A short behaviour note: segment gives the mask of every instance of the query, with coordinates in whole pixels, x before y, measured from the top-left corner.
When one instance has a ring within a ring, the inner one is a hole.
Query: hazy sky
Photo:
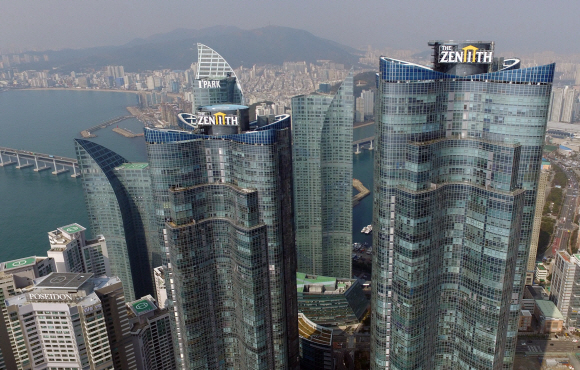
[[[54,0],[1,0],[0,5],[0,48],[19,47],[43,49],[71,47],[75,48],[106,45],[119,45],[136,38],[170,31],[176,28],[201,28],[218,25],[229,25],[250,29],[275,24],[307,30],[318,36],[356,47],[368,45],[406,49],[427,50],[426,42],[431,39],[444,39],[495,40],[497,50],[510,50],[524,52],[550,50],[562,53],[580,53],[578,36],[580,29],[580,0],[492,0],[484,1],[462,0],[360,0],[356,1],[338,0],[237,0]]]

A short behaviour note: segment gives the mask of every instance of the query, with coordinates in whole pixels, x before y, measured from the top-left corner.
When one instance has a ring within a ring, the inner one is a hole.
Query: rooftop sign
[[[208,125],[215,125],[238,126],[238,115],[229,115],[221,112],[217,112],[212,115],[206,114],[198,114],[196,117],[196,121],[197,125],[207,126]]]
[[[457,45],[439,45],[439,63],[463,63],[486,64],[491,64],[493,61],[493,51],[491,50],[481,48],[471,45],[466,46],[461,48]]]
[[[198,88],[202,89],[209,88],[220,88],[220,80],[198,80]]]
[[[28,293],[27,296],[28,300],[33,301],[60,301],[69,302],[73,300],[73,295],[71,294],[56,294]]]

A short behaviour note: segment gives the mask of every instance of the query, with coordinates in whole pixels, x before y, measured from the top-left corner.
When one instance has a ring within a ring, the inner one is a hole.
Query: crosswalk
[[[543,352],[540,347],[541,346],[533,345],[529,345],[528,348],[527,352],[532,353],[539,353]]]

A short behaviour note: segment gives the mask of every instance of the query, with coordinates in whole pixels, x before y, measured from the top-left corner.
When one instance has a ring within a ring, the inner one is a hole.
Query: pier
[[[365,144],[370,143],[369,150],[373,150],[374,149],[373,146],[375,138],[375,136],[371,136],[373,137],[369,137],[358,140],[357,141],[353,141],[353,147],[356,147],[355,154],[360,154],[361,152],[361,146]]]
[[[126,116],[122,116],[109,120],[82,131],[80,133],[83,138],[92,138],[97,136],[93,133],[96,131],[100,129],[105,128],[114,124],[118,123],[122,121],[130,118],[134,118],[134,116],[130,115]]]
[[[117,128],[119,127],[115,128],[114,127],[113,131],[119,134],[128,138],[131,138],[144,136],[144,133],[136,134],[131,131],[131,130],[124,128]]]
[[[353,207],[357,205],[362,199],[370,194],[370,191],[365,187],[364,186],[361,181],[357,179],[353,179],[352,184],[353,182],[353,186],[359,193],[352,197],[352,205]]]
[[[34,171],[37,172],[53,169],[52,174],[57,175],[73,170],[71,177],[75,178],[80,175],[79,171],[78,163],[76,159],[42,153],[37,153],[29,151],[0,147],[0,167],[4,167],[12,165],[16,165],[16,169],[22,169],[30,167],[34,167]]]

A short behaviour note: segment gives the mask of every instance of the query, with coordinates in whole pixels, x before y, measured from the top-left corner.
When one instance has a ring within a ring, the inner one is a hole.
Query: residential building
[[[361,98],[363,101],[363,113],[366,117],[375,115],[374,114],[374,100],[375,96],[373,91],[371,90],[363,90],[361,93]]]
[[[549,273],[548,269],[546,267],[543,263],[538,263],[536,264],[535,273],[535,277],[538,282],[545,282]]]
[[[215,367],[222,359],[227,365],[253,369],[295,369],[298,365],[298,339],[295,276],[294,228],[292,222],[292,183],[289,115],[277,116],[275,121],[259,126],[249,125],[247,107],[223,104],[201,108],[199,116],[179,115],[182,125],[196,125],[196,131],[157,130],[146,129],[145,133],[156,200],[155,214],[160,215],[168,258],[165,281],[171,281],[170,299],[174,308],[177,340],[184,368]],[[238,122],[234,125],[213,124],[217,121]]]
[[[374,190],[371,343],[371,369],[497,369],[512,368],[532,231],[554,64],[521,69],[519,59],[493,58],[494,43],[481,41],[431,41],[434,59],[432,68],[382,56],[376,82],[378,87]]]
[[[211,85],[213,78],[225,75],[228,94],[209,95],[212,106],[200,105],[195,97],[195,114],[179,114],[178,125],[182,130],[145,129],[145,133],[155,205],[154,209],[158,230],[158,248],[167,252],[164,267],[169,304],[173,307],[172,318],[179,363],[186,368],[213,368],[222,361],[228,366],[252,369],[297,369],[299,365],[296,289],[296,265],[292,197],[292,173],[290,119],[289,115],[281,115],[255,122],[249,122],[249,107],[235,103],[244,102],[239,82],[227,79],[234,78],[226,61],[211,49],[201,45],[196,75],[201,79],[208,77],[209,88],[222,89]]]
[[[575,115],[574,109],[574,105],[577,100],[577,91],[573,88],[569,88],[567,85],[564,90],[563,97],[562,112],[560,120],[561,122],[570,123],[574,122],[574,113]]]
[[[560,122],[561,115],[562,111],[562,107],[564,99],[564,89],[560,88],[554,88],[552,92],[551,102],[550,109],[550,121],[556,122]]]
[[[536,201],[532,232],[530,243],[530,249],[527,266],[526,279],[525,285],[531,285],[533,284],[539,238],[546,193],[546,188],[549,178],[549,172],[545,170],[546,162],[542,161],[542,169],[538,180]]]
[[[114,369],[113,360],[106,329],[105,310],[96,292],[113,285],[123,288],[118,278],[93,278],[91,274],[67,273],[53,273],[36,280],[32,289],[24,293],[6,299],[5,317],[11,322],[8,330],[10,339],[17,348],[24,347],[26,351],[19,351],[15,356],[19,358],[17,369],[52,369],[56,368],[99,369]],[[116,321],[115,317],[107,315],[111,321]]]
[[[97,235],[101,235],[106,239],[111,275],[120,277],[128,300],[134,300],[136,295],[141,296],[154,292],[153,277],[153,268],[161,265],[164,253],[157,242],[157,228],[153,212],[153,200],[148,163],[130,163],[120,155],[96,143],[81,139],[75,139],[75,145],[84,194],[92,232]]]
[[[0,263],[0,305],[2,316],[0,323],[0,369],[14,369],[21,368],[23,359],[27,359],[26,348],[20,329],[13,331],[8,331],[11,326],[11,321],[6,313],[6,299],[22,293],[22,289],[32,286],[34,279],[47,275],[57,270],[53,258],[31,256],[26,258]]]
[[[51,248],[47,253],[48,257],[54,259],[56,267],[56,272],[81,272],[92,273],[96,276],[111,276],[108,254],[105,238],[101,235],[92,240],[86,240],[85,235],[86,228],[76,223],[61,227],[48,233],[49,240]]]
[[[177,369],[176,360],[172,340],[170,317],[170,313],[168,309],[162,309],[157,306],[156,302],[152,296],[149,295],[132,302],[127,303],[127,309],[130,325],[130,330],[137,361],[137,368],[141,370],[154,370]]]
[[[518,328],[518,331],[530,331],[532,326],[532,314],[530,311],[526,310],[521,310],[520,312],[520,316]]]
[[[554,302],[558,309],[562,314],[564,318],[564,324],[568,327],[578,327],[580,323],[580,254],[569,255],[566,251],[559,251],[555,257],[553,272],[551,282],[550,300]]]
[[[339,279],[331,277],[309,275],[298,272],[297,277],[298,305],[298,311],[317,324],[329,326],[342,326],[360,323],[367,313],[370,303],[364,294],[360,282],[356,279]]]
[[[353,92],[352,71],[343,82],[335,95],[312,94],[292,97],[292,150],[296,236],[296,246],[299,271],[309,274],[351,278],[352,220],[352,131],[354,103]]]

